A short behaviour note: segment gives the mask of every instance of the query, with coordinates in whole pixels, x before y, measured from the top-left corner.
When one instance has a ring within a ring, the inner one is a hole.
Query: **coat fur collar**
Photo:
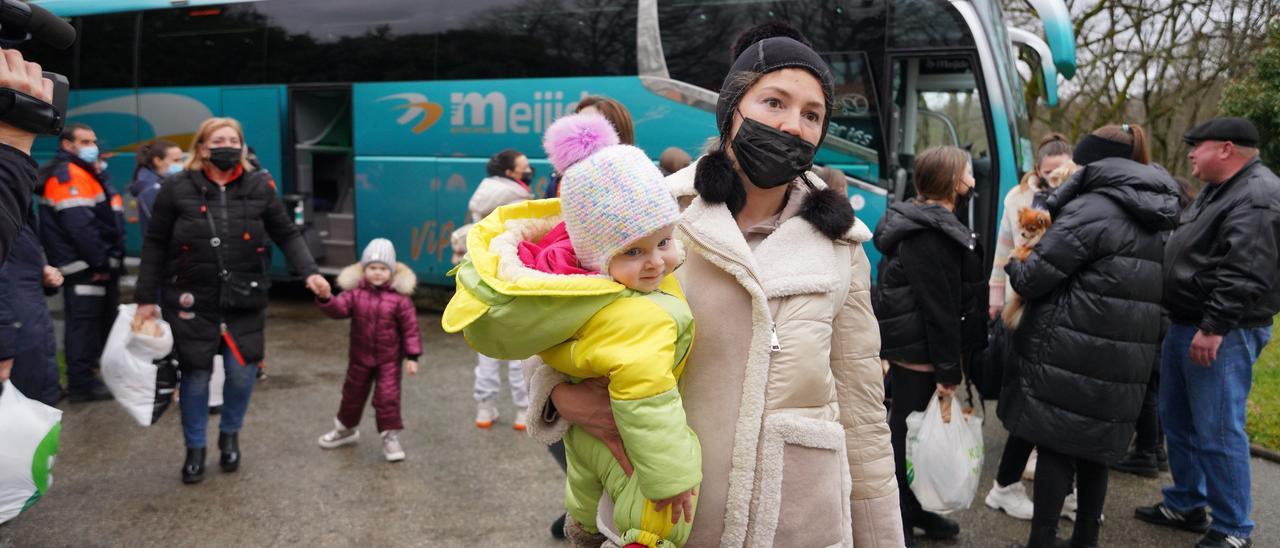
[[[721,153],[713,153],[667,178],[669,187],[677,199],[694,197],[681,219],[681,229],[695,245],[742,266],[747,276],[743,283],[754,282],[761,286],[767,298],[833,291],[841,283],[832,245],[854,245],[871,240],[871,232],[853,213],[847,201],[826,187],[821,180],[806,173],[805,181],[792,182],[791,199],[805,200],[800,213],[784,222],[753,251],[748,245],[726,203],[708,199],[699,189],[709,186],[705,177],[715,177],[715,170],[701,166],[728,161]],[[731,184],[740,184],[734,176]],[[724,169],[727,164],[722,163],[718,169]]]
[[[417,285],[417,276],[405,263],[397,263],[391,282],[392,287],[397,293],[408,296],[413,294]],[[337,285],[346,292],[361,286],[364,279],[364,266],[360,263],[355,263],[343,269],[337,279]]]

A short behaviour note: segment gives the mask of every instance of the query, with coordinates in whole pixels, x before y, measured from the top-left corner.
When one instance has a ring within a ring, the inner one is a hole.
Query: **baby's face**
[[[374,286],[381,286],[389,281],[391,277],[391,270],[387,265],[380,263],[371,263],[365,267],[365,275],[367,280]]]
[[[672,236],[675,225],[668,225],[634,242],[621,252],[613,256],[608,265],[608,273],[616,281],[633,290],[645,292],[649,292],[657,290],[663,278],[678,266],[679,258]]]

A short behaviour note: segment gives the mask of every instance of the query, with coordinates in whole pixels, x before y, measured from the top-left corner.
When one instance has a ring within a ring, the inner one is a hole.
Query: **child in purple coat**
[[[417,374],[417,360],[421,354],[421,338],[414,305],[410,297],[417,284],[416,275],[406,265],[396,262],[394,247],[389,240],[379,238],[370,242],[363,252],[361,262],[348,267],[339,275],[338,284],[344,291],[336,297],[327,291],[316,296],[321,312],[334,319],[351,318],[350,361],[342,391],[342,400],[335,422],[335,429],[319,438],[320,447],[330,449],[354,443],[359,439],[358,425],[367,399],[372,389],[377,428],[381,435],[386,459],[393,462],[402,460],[406,457],[397,436],[403,428],[400,411],[401,383],[401,364],[411,376]]]

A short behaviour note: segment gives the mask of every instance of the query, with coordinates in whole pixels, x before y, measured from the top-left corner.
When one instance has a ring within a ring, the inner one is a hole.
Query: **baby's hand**
[[[694,488],[676,495],[671,498],[655,501],[655,509],[660,512],[669,505],[672,507],[672,524],[677,524],[682,514],[686,523],[691,523],[693,516],[693,496],[696,496],[696,488]]]
[[[416,375],[418,371],[418,364],[416,360],[406,360],[405,364],[405,368],[409,375]]]
[[[326,285],[318,288],[315,294],[318,299],[322,301],[326,301],[330,300],[333,296],[331,288]]]

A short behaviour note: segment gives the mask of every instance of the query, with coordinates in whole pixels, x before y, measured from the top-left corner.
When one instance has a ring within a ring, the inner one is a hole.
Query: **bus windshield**
[[[880,61],[884,48],[884,4],[877,2],[814,0],[769,0],[730,2],[711,0],[658,0],[663,52],[671,78],[714,91],[719,89],[732,61],[731,45],[738,32],[753,25],[776,19],[784,20],[804,32],[816,51],[826,59],[835,77],[834,107],[828,138],[817,159],[819,163],[838,166],[863,181],[874,182],[880,177],[879,162],[884,145],[879,122],[880,110],[873,64]]]

